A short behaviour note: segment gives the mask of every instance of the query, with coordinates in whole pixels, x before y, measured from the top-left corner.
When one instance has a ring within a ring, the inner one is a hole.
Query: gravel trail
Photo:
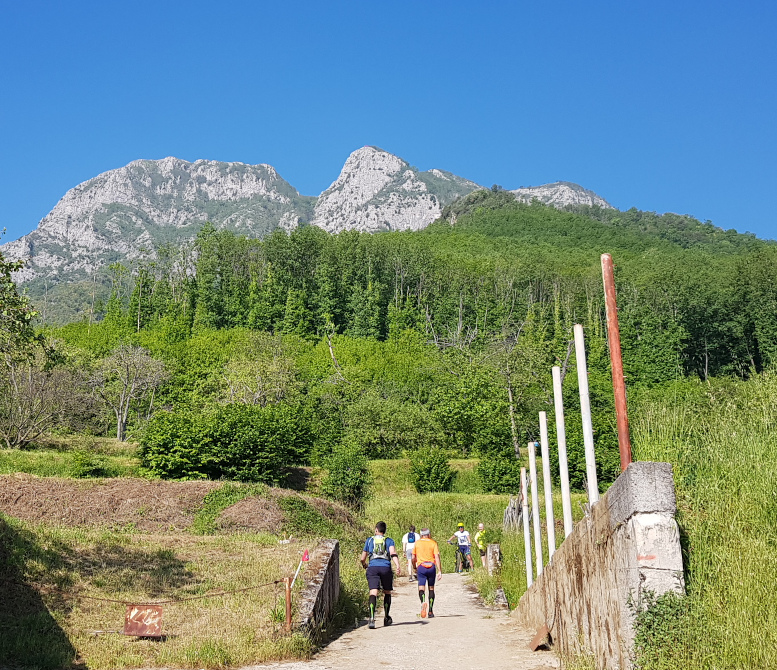
[[[420,606],[416,583],[408,583],[406,577],[396,580],[391,612],[394,624],[383,628],[381,611],[375,630],[369,630],[364,620],[357,628],[345,633],[327,646],[310,661],[253,666],[257,670],[276,668],[281,670],[361,670],[372,667],[407,670],[419,669],[428,670],[505,670],[535,670],[561,667],[553,652],[544,651],[532,652],[527,648],[534,632],[521,628],[506,612],[485,608],[466,576],[451,573],[445,575],[436,588],[435,619],[419,619]]]

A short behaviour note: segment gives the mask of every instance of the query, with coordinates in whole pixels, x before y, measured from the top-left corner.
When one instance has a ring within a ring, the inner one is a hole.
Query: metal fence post
[[[292,626],[292,611],[291,588],[291,580],[288,576],[283,579],[285,587],[285,621],[286,631],[290,633]]]
[[[536,443],[532,441],[527,444],[528,448],[530,465],[530,479],[532,503],[532,512],[534,539],[534,543],[536,566],[536,574],[538,578],[541,573],[543,568],[543,557],[539,511],[538,479],[537,475],[536,458]]]
[[[574,335],[576,355],[576,360],[584,442],[589,505],[593,506],[599,499],[598,483],[597,479],[593,431],[589,392],[583,328],[582,324],[574,324]]]
[[[562,498],[562,508],[565,538],[571,534],[574,526],[573,521],[571,499],[571,493],[569,481],[564,412],[560,366],[552,366],[553,380],[555,416],[558,450],[560,483]]]
[[[553,496],[551,478],[549,459],[548,429],[547,424],[547,413],[543,411],[539,413],[540,425],[540,438],[543,473],[543,483],[545,504],[549,562],[555,551],[555,526]]]
[[[621,471],[625,470],[632,461],[625,382],[624,378],[614,277],[612,258],[610,254],[602,254],[601,259],[605,297],[608,341],[610,356],[619,445]]]
[[[532,555],[529,522],[528,497],[527,486],[526,469],[521,467],[522,515],[522,519],[524,534],[526,568],[527,584],[527,588],[532,585],[533,581]]]

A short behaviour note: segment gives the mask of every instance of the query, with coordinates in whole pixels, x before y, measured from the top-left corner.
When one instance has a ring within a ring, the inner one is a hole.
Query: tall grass
[[[657,645],[643,650],[643,668],[741,669],[777,668],[777,441],[777,376],[769,374],[743,382],[721,382],[696,386],[685,384],[672,391],[669,400],[642,400],[633,415],[632,426],[635,457],[640,460],[668,461],[673,465],[678,501],[678,519],[684,548],[688,601],[683,613],[673,624],[679,632],[679,644]]]

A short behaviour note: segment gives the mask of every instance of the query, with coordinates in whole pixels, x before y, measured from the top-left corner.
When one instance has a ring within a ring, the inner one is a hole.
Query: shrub
[[[516,459],[509,456],[501,455],[482,459],[476,469],[477,475],[481,483],[484,492],[501,494],[506,493],[516,493],[520,491],[520,464]]]
[[[411,453],[410,458],[412,482],[419,493],[433,492],[447,492],[451,490],[456,473],[451,469],[447,454],[444,450],[437,448],[419,449]]]
[[[310,449],[310,432],[307,425],[290,406],[283,404],[264,407],[233,404],[220,407],[210,414],[200,414],[188,411],[160,412],[150,422],[142,438],[139,452],[143,466],[151,473],[166,478],[205,479],[223,478],[241,481],[277,483],[282,479],[285,466],[302,462]]]
[[[70,475],[75,478],[106,477],[112,476],[113,472],[109,466],[106,458],[95,454],[85,450],[80,449],[72,453],[72,465]]]
[[[680,649],[683,645],[684,631],[687,630],[690,601],[674,592],[668,592],[656,597],[655,592],[647,591],[642,593],[643,601],[639,606],[631,600],[628,604],[635,617],[635,634],[634,647],[636,658],[636,667],[647,670],[651,669],[662,670],[677,666],[672,662],[667,663],[665,657],[667,649]]]
[[[322,482],[321,489],[326,496],[352,506],[361,507],[367,495],[371,479],[368,460],[362,449],[355,446],[339,446],[325,462],[327,474]]]

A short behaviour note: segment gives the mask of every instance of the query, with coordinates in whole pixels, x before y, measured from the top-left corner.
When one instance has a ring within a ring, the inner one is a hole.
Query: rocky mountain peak
[[[527,202],[537,200],[545,204],[560,208],[572,205],[582,205],[599,206],[605,208],[613,208],[610,204],[594,192],[579,185],[569,182],[561,181],[536,187],[523,187],[510,191],[519,199]]]
[[[352,229],[374,232],[392,230],[419,230],[439,217],[443,206],[455,199],[481,187],[473,182],[439,170],[419,171],[400,158],[376,147],[364,147],[353,152],[347,159],[339,176],[318,198],[312,223],[330,232]]]

